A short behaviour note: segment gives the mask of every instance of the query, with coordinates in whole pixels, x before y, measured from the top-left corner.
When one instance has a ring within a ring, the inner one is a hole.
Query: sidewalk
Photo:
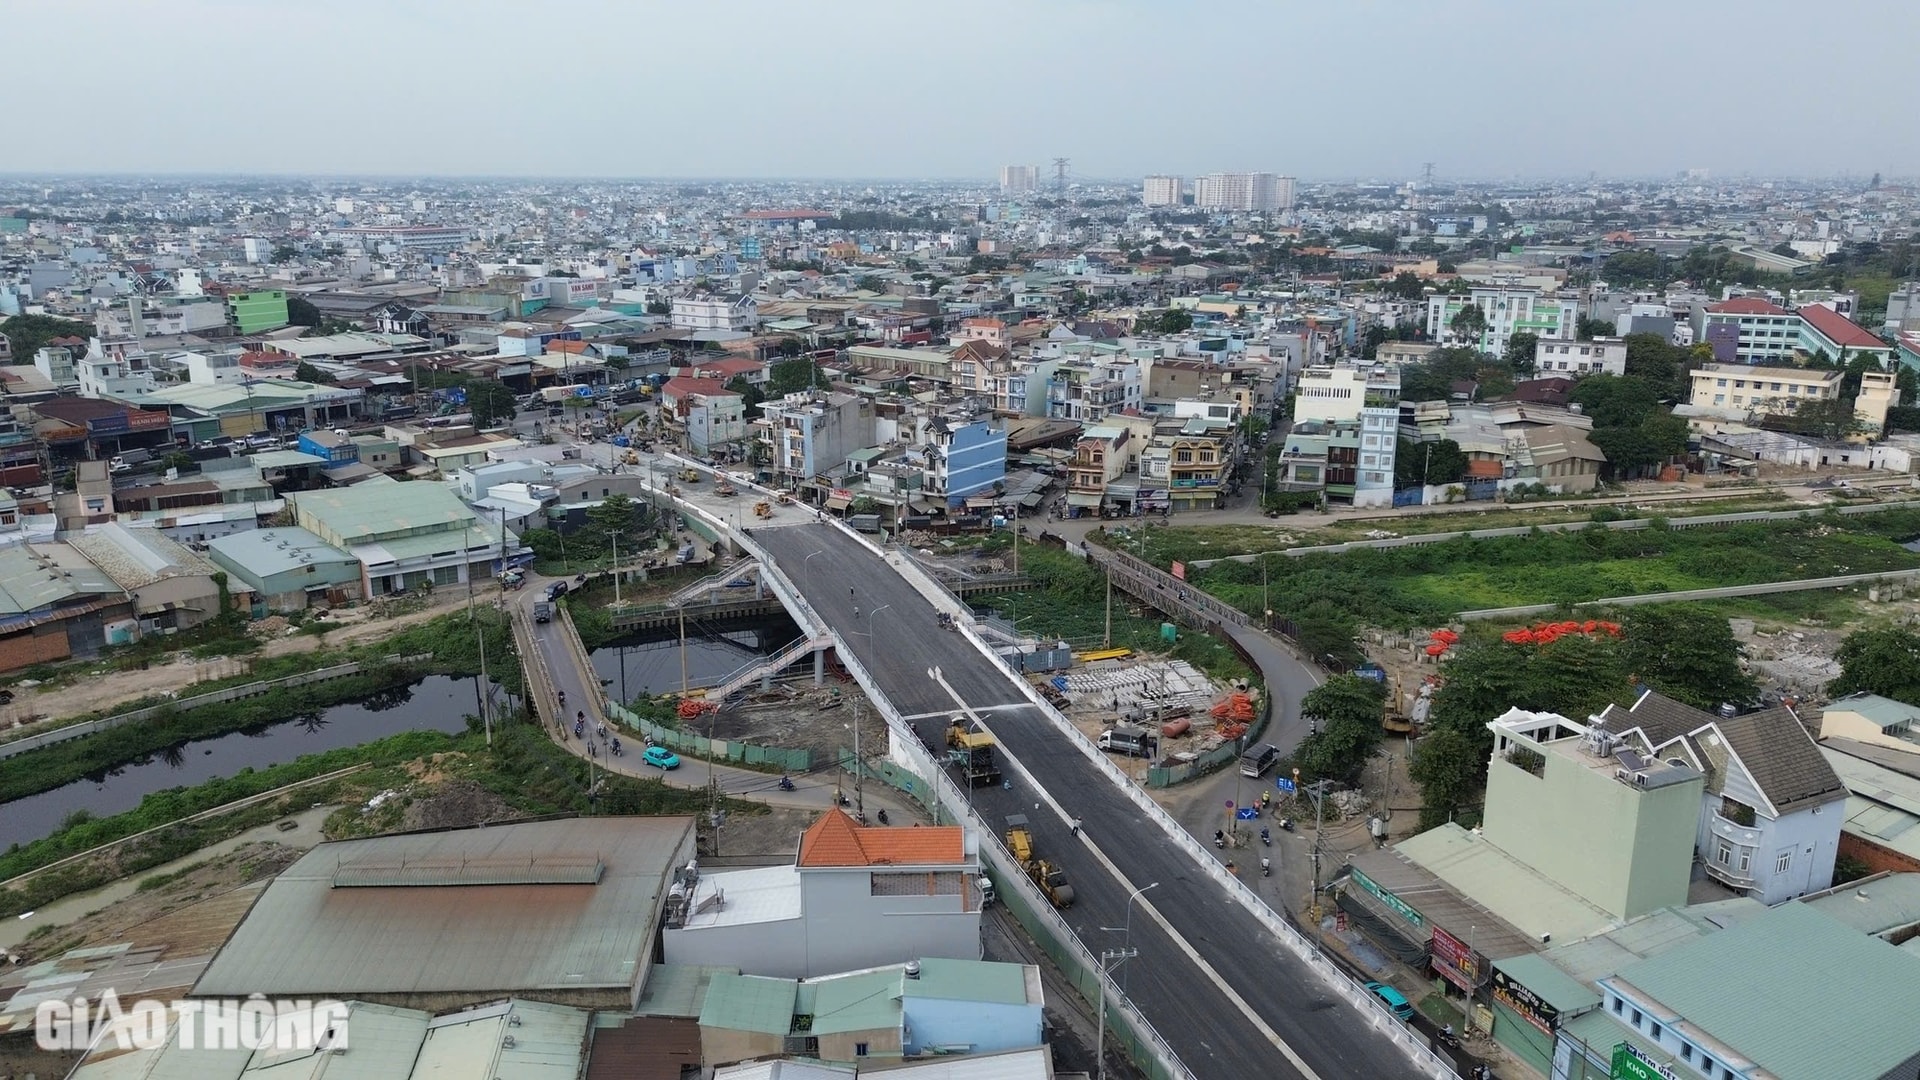
[[[639,779],[655,779],[680,789],[699,790],[714,785],[723,796],[751,799],[777,808],[822,811],[833,805],[836,791],[843,791],[850,800],[855,798],[854,782],[835,765],[817,766],[815,773],[793,776],[795,791],[780,791],[778,775],[699,759],[679,753],[680,766],[672,771],[649,767],[640,761],[645,742],[639,733],[620,729],[609,721],[607,738],[596,735],[599,722],[605,719],[598,674],[580,667],[585,647],[562,641],[566,624],[558,621],[533,627],[533,639],[557,688],[567,691],[570,706],[588,713],[588,729],[582,738],[573,737],[569,717],[555,717],[545,727],[549,738],[576,756],[612,773]],[[919,807],[878,781],[865,785],[864,804],[871,819],[881,807],[907,821],[919,818]],[[566,579],[529,576],[525,587],[512,596],[511,603],[525,614],[533,603],[544,598],[547,584]],[[522,665],[529,684],[542,676],[539,664]],[[615,757],[610,751],[612,736],[621,736],[624,753]],[[541,700],[545,694],[529,694],[532,700]],[[589,756],[589,742],[598,752]]]

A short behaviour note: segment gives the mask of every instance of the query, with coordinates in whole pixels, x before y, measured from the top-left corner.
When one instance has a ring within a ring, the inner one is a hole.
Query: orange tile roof
[[[902,865],[958,864],[965,861],[962,828],[957,826],[911,827],[882,827],[860,826],[846,813],[836,808],[829,810],[803,834],[798,862],[799,867],[840,867]]]

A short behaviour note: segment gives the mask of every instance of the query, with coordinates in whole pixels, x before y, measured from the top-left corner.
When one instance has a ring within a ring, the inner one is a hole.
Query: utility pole
[[[1105,612],[1103,636],[1103,648],[1112,648],[1111,626],[1113,590],[1111,564],[1105,565],[1106,573]]]
[[[615,531],[609,534],[612,542],[613,560],[613,579],[615,595],[615,608],[621,607],[620,592],[620,559],[618,549],[618,535]]]
[[[484,635],[484,626],[476,623],[480,661],[480,681],[479,688],[483,689],[488,681]],[[489,749],[492,747],[490,693],[480,707],[486,735],[486,744]]]
[[[1101,968],[1100,997],[1098,1012],[1098,1032],[1096,1042],[1097,1080],[1104,1080],[1105,1070],[1104,1034],[1107,1009],[1107,990],[1109,965],[1111,961],[1123,962],[1138,955],[1136,950],[1129,947],[1115,950],[1103,950],[1100,955]]]
[[[857,699],[853,704],[853,716],[854,752],[855,756],[856,820],[864,822],[863,786],[864,774],[864,765],[860,749],[860,728],[864,713]]]
[[[1314,842],[1311,852],[1313,889],[1309,905],[1310,912],[1317,914],[1319,900],[1322,839],[1323,808],[1326,780],[1315,781],[1310,788],[1316,810]],[[1297,786],[1298,769],[1295,773]]]
[[[680,645],[681,691],[682,700],[686,698],[689,691],[685,623],[685,612],[683,607],[678,613],[678,621]]]

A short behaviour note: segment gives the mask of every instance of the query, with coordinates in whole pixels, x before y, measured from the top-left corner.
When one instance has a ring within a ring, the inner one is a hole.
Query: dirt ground
[[[65,686],[16,690],[15,700],[0,712],[0,731],[39,719],[64,717],[109,710],[121,704],[164,693],[180,693],[196,682],[230,677],[248,671],[247,657],[198,660],[184,651],[142,670],[120,671],[95,670]],[[265,644],[257,655],[268,657],[312,652],[324,647],[361,644],[464,606],[469,599],[462,590],[441,590],[421,607],[398,616],[385,616],[377,606],[365,605],[333,611],[327,619],[339,627],[325,635],[284,633]],[[480,602],[491,602],[492,597],[482,594]]]
[[[143,890],[24,944],[20,951],[30,959],[57,956],[69,950],[130,940],[144,947],[166,947],[173,955],[188,956],[211,952],[223,942],[254,901],[259,887],[296,861],[304,852],[275,842],[251,843],[219,857],[194,865],[159,887]]]
[[[883,717],[870,703],[856,683],[829,679],[824,686],[814,687],[810,675],[775,683],[769,691],[750,690],[742,701],[725,705],[712,718],[712,737],[761,745],[813,751],[817,764],[843,748],[851,750],[854,740],[850,727],[858,715],[863,754],[885,746],[889,731]],[[707,734],[707,718],[693,723],[700,734]]]

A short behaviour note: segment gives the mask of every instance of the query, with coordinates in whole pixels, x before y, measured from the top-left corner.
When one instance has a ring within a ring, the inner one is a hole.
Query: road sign
[[[1240,809],[1236,813],[1237,820],[1249,821],[1258,819],[1259,813],[1257,808],[1249,807]]]
[[[1275,784],[1276,789],[1290,793],[1296,792],[1296,787],[1295,783],[1292,779],[1284,777],[1276,777]]]

